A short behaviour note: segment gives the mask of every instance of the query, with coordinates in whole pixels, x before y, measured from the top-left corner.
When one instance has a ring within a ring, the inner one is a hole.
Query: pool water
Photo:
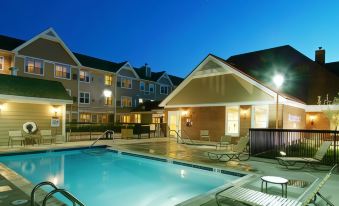
[[[34,184],[44,181],[51,181],[59,187],[67,189],[87,206],[166,206],[175,205],[188,199],[230,182],[238,178],[237,176],[228,175],[159,161],[115,153],[109,151],[96,155],[90,154],[81,150],[74,150],[70,151],[63,151],[0,157],[0,161],[30,181]]]

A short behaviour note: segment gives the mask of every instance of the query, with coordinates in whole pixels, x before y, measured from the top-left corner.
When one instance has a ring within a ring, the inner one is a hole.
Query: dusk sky
[[[152,0],[90,1],[86,0],[80,1],[65,0],[49,1],[45,0],[37,1],[20,1],[1,1],[1,15],[8,20],[2,22],[0,33],[6,35],[26,40],[36,35],[49,27],[53,27],[59,35],[69,47],[73,51],[116,62],[129,61],[134,67],[139,67],[147,62],[154,71],[166,70],[170,74],[185,77],[209,52],[224,58],[241,53],[289,44],[312,59],[314,59],[314,52],[320,45],[326,49],[326,62],[339,61],[339,1],[285,0],[280,1],[266,0],[249,1],[243,0],[232,1],[224,0],[169,0]]]

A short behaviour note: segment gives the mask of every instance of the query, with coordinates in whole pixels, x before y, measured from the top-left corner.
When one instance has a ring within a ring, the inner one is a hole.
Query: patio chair
[[[13,146],[13,141],[20,141],[21,144],[22,145],[20,146],[25,145],[25,139],[22,134],[21,130],[17,130],[19,131],[9,131],[8,147],[11,143],[12,148]]]
[[[221,198],[218,197],[226,198],[230,199],[236,202],[244,203],[248,205],[265,206],[274,206],[278,205],[291,206],[305,206],[311,203],[315,203],[316,197],[318,196],[324,200],[328,205],[334,206],[335,205],[319,193],[322,187],[330,177],[332,173],[337,166],[336,164],[326,176],[322,179],[317,178],[301,196],[297,199],[291,199],[275,195],[265,193],[250,189],[239,186],[233,186],[219,192],[215,194],[215,196],[218,206],[222,206]]]
[[[227,135],[223,135],[222,137],[221,135],[220,141],[218,145],[220,147],[226,147],[230,145],[231,145],[232,137],[232,136]]]
[[[248,160],[249,158],[249,153],[247,150],[247,146],[249,142],[249,138],[247,134],[246,136],[241,137],[236,145],[233,145],[232,149],[231,150],[227,149],[219,150],[207,151],[207,156],[208,154],[209,159],[213,160],[228,161],[235,159],[242,161]]]
[[[200,130],[200,138],[201,140],[210,141],[209,130]]]
[[[56,138],[57,137],[53,136],[51,130],[40,130],[41,140],[43,144],[46,140],[49,140],[52,145],[53,141],[55,142]]]
[[[330,146],[332,142],[330,141],[324,141],[314,156],[315,157],[276,157],[277,160],[280,165],[284,166],[288,169],[293,169],[291,168],[297,169],[301,169],[308,165],[311,166],[313,166],[315,169],[315,164],[319,164],[322,160],[327,152],[327,151]],[[303,165],[300,167],[294,167],[297,163],[301,163]]]

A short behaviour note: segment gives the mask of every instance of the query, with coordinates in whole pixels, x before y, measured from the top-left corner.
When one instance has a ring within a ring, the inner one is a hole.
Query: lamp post
[[[278,102],[279,93],[279,89],[282,85],[284,82],[284,76],[280,74],[276,74],[273,78],[273,82],[275,85],[277,90],[276,103],[276,129],[278,129],[278,106],[279,100]]]

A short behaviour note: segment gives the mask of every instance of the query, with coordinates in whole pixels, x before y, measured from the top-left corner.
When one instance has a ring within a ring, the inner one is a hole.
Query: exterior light
[[[0,112],[4,109],[4,105],[0,103]]]
[[[314,115],[311,115],[310,117],[310,121],[311,125],[314,125],[314,122],[316,118]]]
[[[188,111],[182,111],[181,114],[182,116],[187,117],[188,115]]]
[[[280,151],[280,155],[282,156],[286,156],[286,153],[284,151]]]
[[[276,74],[273,78],[273,82],[278,89],[281,87],[284,82],[284,76],[280,74]]]
[[[56,117],[60,111],[60,108],[56,106],[53,106],[52,110],[52,114],[53,112]]]
[[[111,97],[112,95],[112,91],[108,90],[104,90],[104,92],[103,93],[105,97]]]

